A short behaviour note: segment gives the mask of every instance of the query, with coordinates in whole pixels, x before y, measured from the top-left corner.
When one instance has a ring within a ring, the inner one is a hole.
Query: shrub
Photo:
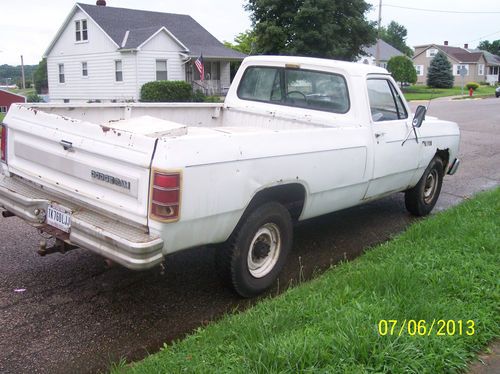
[[[27,99],[27,102],[32,103],[43,102],[43,98],[35,93],[31,93],[33,94],[29,94],[26,99]]]
[[[479,84],[475,82],[468,82],[465,86],[469,91],[472,87],[473,92],[474,91],[479,88]]]
[[[141,101],[146,102],[188,102],[193,100],[193,94],[191,86],[189,83],[182,81],[152,81],[154,82],[149,82],[143,85],[141,89]]]
[[[454,79],[452,70],[452,66],[443,52],[439,51],[432,60],[429,67],[427,77],[427,86],[434,88],[453,88]]]
[[[488,82],[484,81],[480,81],[479,84],[481,86],[488,86],[491,84]]]
[[[417,76],[415,68],[411,59],[406,56],[395,56],[390,58],[387,64],[387,69],[392,75],[395,80],[400,82],[414,83],[417,81]]]

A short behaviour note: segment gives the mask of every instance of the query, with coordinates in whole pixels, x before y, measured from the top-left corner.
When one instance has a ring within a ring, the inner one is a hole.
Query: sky
[[[465,43],[474,48],[482,40],[493,40],[500,39],[500,0],[421,0],[417,2],[405,0],[383,0],[382,13],[382,25],[387,25],[392,19],[405,26],[408,30],[407,45],[412,46],[431,43],[443,43],[446,39],[450,45],[461,46]],[[24,55],[24,64],[37,64],[75,3],[71,0],[20,0],[16,1],[0,0],[0,64],[20,65],[20,55]],[[174,13],[188,14],[221,41],[233,41],[236,35],[251,27],[250,15],[242,8],[246,0],[154,0],[107,0],[107,6],[120,7]],[[366,15],[369,20],[376,21],[378,17],[378,8],[379,0],[366,0],[375,7]],[[393,6],[409,7],[442,11],[448,12],[432,12],[398,8]],[[95,4],[93,0],[79,0],[84,3]]]

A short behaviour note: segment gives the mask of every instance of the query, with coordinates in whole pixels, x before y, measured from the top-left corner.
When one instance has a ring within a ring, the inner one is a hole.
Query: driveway
[[[100,257],[83,250],[72,251],[65,255],[57,254],[41,258],[35,252],[41,239],[37,232],[16,218],[0,219],[0,373],[89,373],[106,370],[110,363],[124,357],[130,360],[140,359],[148,353],[157,351],[165,341],[181,338],[195,329],[234,310],[246,308],[256,301],[243,301],[222,286],[215,273],[212,250],[204,248],[187,251],[168,258],[164,269],[155,269],[142,273],[132,272],[120,267],[108,267]],[[414,219],[405,211],[402,193],[382,200],[308,221],[296,228],[293,253],[274,293],[309,278],[341,260],[354,258],[370,247],[389,239],[406,228]],[[436,210],[443,210],[482,190],[500,185],[500,99],[485,100],[435,101],[431,105],[429,114],[459,122],[462,132],[461,167],[455,176],[446,178]]]

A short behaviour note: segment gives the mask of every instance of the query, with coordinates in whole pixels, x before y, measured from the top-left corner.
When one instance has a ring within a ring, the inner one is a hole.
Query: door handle
[[[385,135],[385,132],[377,132],[374,134],[377,139]]]

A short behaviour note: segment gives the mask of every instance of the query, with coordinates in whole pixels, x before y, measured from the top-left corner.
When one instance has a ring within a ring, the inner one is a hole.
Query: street
[[[0,373],[90,373],[104,371],[121,358],[137,360],[161,348],[164,342],[181,338],[195,329],[236,310],[243,310],[257,301],[241,300],[221,284],[217,276],[213,262],[213,249],[201,248],[186,251],[167,258],[164,269],[157,268],[144,272],[133,272],[119,266],[110,267],[98,256],[83,250],[41,257],[36,252],[41,237],[35,230],[17,218],[0,219]],[[405,210],[403,194],[397,194],[382,200],[308,221],[296,227],[293,250],[278,286],[269,293],[273,295],[287,288],[315,276],[339,261],[353,259],[376,244],[383,242],[405,229],[415,219]],[[489,98],[482,100],[436,100],[431,103],[428,115],[459,122],[462,135],[460,168],[455,176],[447,176],[435,212],[445,209],[482,190],[500,185],[500,99]],[[428,103],[412,103],[413,110],[418,104]]]

